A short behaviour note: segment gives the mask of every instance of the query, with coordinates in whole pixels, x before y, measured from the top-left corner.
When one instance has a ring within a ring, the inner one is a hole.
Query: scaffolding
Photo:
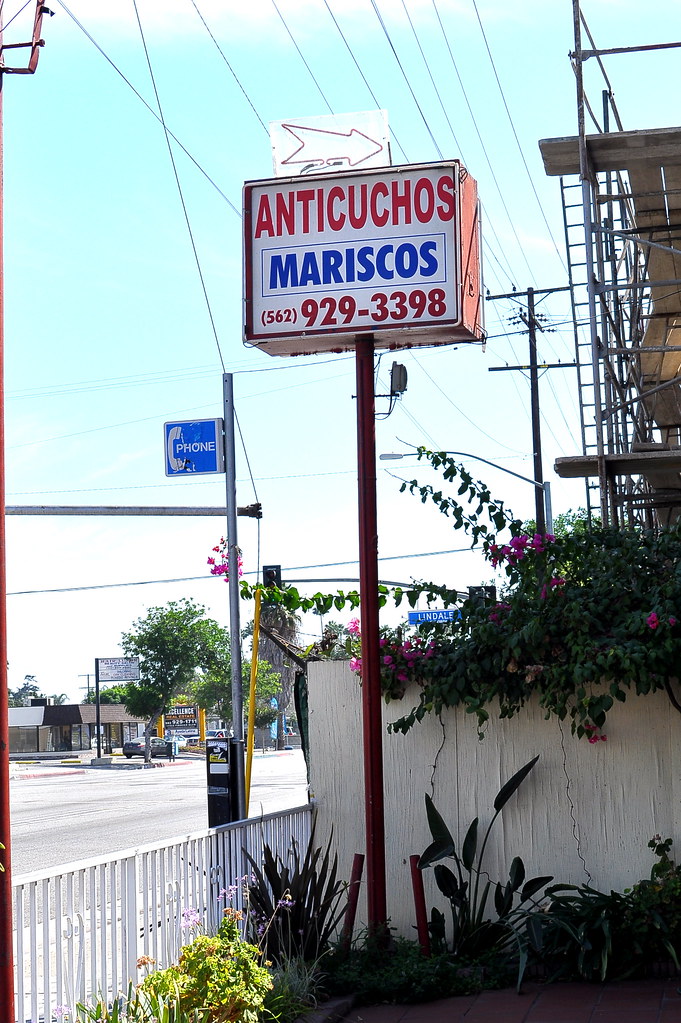
[[[681,127],[624,131],[603,61],[603,56],[680,47],[681,43],[597,49],[577,0],[573,0],[575,51],[570,55],[576,79],[578,135],[539,141],[546,173],[560,179],[574,329],[583,452],[556,460],[555,470],[561,478],[585,478],[588,515],[599,514],[604,523],[660,528],[676,521],[681,514]],[[584,70],[588,60],[596,61],[604,84],[597,111],[586,93]],[[594,130],[587,133],[587,119]]]

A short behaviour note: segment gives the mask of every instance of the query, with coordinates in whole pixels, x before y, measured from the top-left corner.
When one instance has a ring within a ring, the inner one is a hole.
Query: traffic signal
[[[265,587],[271,587],[273,586],[281,589],[282,585],[281,572],[281,565],[268,565],[263,567],[263,583]]]

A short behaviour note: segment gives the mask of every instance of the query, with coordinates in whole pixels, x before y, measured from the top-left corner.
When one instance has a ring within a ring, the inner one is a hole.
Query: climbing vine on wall
[[[442,489],[413,480],[401,488],[452,519],[453,528],[463,530],[493,568],[506,577],[496,602],[476,597],[464,599],[447,587],[423,581],[406,590],[390,591],[382,586],[381,602],[407,600],[413,606],[422,597],[458,607],[458,617],[449,625],[420,630],[428,643],[429,656],[419,658],[417,688],[406,686],[403,699],[417,698],[413,708],[392,725],[393,730],[405,732],[428,713],[438,713],[446,707],[462,706],[475,715],[482,729],[493,705],[502,718],[516,714],[530,698],[537,699],[548,714],[570,719],[576,735],[591,738],[604,727],[608,710],[632,691],[642,695],[665,689],[674,707],[681,712],[677,677],[681,660],[681,529],[675,527],[655,532],[598,527],[575,530],[560,536],[533,534],[460,465],[448,455],[420,449],[419,456],[442,473]],[[298,608],[324,611],[358,606],[359,594],[317,595],[310,599],[278,590],[277,600],[298,602]],[[402,695],[393,685],[389,696]]]

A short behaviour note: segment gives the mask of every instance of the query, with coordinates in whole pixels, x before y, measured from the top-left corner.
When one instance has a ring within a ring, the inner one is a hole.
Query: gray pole
[[[224,373],[223,378],[226,491],[228,559],[229,619],[232,707],[232,726],[233,736],[230,742],[230,766],[231,820],[241,820],[246,817],[242,676],[241,638],[240,631],[237,520],[235,452],[235,419],[232,374]]]
[[[236,498],[233,381],[231,374],[223,374],[225,448],[226,492],[228,559],[229,616],[232,692],[232,724],[234,739],[243,740],[243,711],[239,592]]]

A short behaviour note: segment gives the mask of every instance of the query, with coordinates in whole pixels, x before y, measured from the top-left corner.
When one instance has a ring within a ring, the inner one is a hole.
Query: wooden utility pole
[[[530,371],[530,392],[534,479],[535,483],[535,511],[537,532],[543,535],[546,531],[547,520],[546,505],[547,497],[544,483],[541,441],[540,410],[538,381],[540,368],[544,370],[552,368],[574,368],[576,363],[539,364],[537,355],[536,336],[537,329],[543,330],[535,314],[535,294],[545,295],[570,289],[563,287],[538,291],[529,286],[526,292],[513,292],[494,296],[488,295],[486,300],[505,299],[518,299],[525,296],[527,303],[527,311],[521,310],[517,314],[519,319],[526,325],[529,337],[529,361],[528,365],[498,367],[494,367],[489,371],[500,371],[517,370]]]

